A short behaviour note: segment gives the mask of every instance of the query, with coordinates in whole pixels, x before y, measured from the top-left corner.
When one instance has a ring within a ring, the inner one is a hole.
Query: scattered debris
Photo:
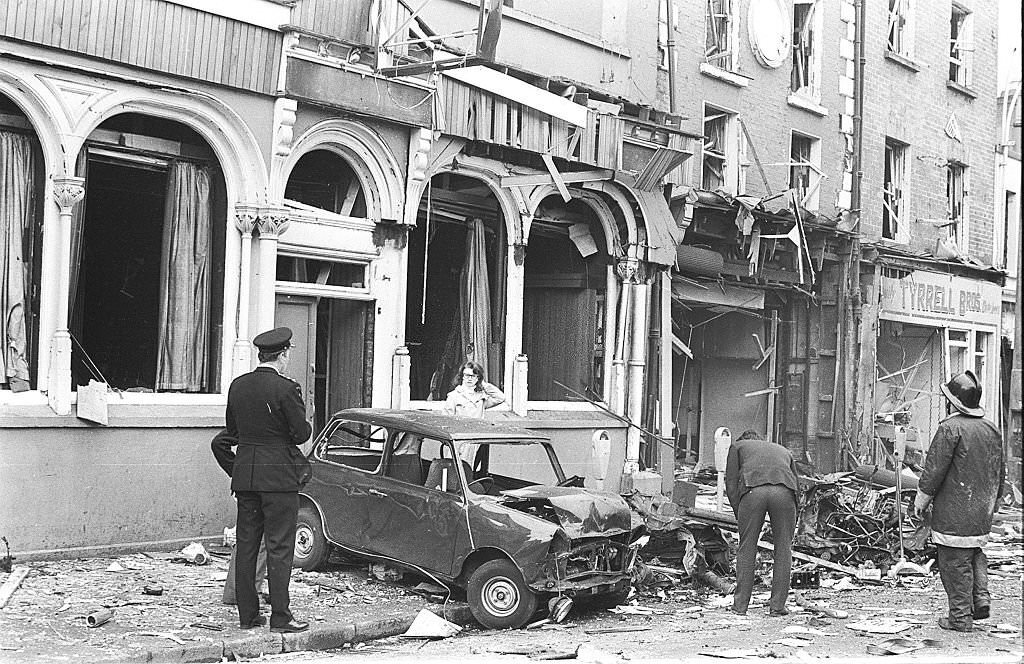
[[[744,648],[724,648],[726,649],[707,650],[703,650],[696,653],[699,655],[729,659],[760,658],[761,652],[756,649]]]
[[[186,641],[174,634],[169,632],[144,631],[135,633],[140,636],[148,636],[168,639],[180,645],[187,645]]]
[[[197,565],[204,565],[208,563],[210,559],[209,553],[201,543],[196,542],[192,542],[181,550],[181,554],[187,562]]]
[[[98,627],[108,622],[114,616],[114,610],[109,608],[95,611],[87,616],[86,620],[88,627],[93,628]]]
[[[123,572],[127,570],[125,567],[116,561],[110,564],[104,571],[111,572]]]
[[[409,638],[442,639],[453,636],[462,630],[461,626],[452,623],[426,609],[421,609],[408,629],[402,636]]]
[[[865,647],[868,653],[874,655],[900,655],[927,647],[941,647],[943,642],[931,639],[917,640],[897,637],[877,644],[869,644]]]
[[[620,627],[598,628],[584,630],[586,634],[591,635],[597,634],[620,633],[650,631],[651,627],[627,626]]]
[[[888,618],[873,618],[847,624],[846,627],[853,630],[876,634],[896,634],[911,628],[913,626],[910,622],[898,619]]]
[[[493,653],[503,655],[517,655],[530,657],[531,659],[544,660],[560,660],[577,659],[580,646],[569,650],[556,650],[544,647],[536,648],[521,647],[505,648],[489,651]]]
[[[368,568],[371,576],[380,581],[396,582],[401,580],[404,575],[403,571],[393,568],[382,563],[370,563]]]
[[[192,627],[214,631],[224,631],[224,626],[220,624],[215,623],[201,622],[195,622],[190,624],[191,628]]]
[[[803,597],[802,593],[796,591],[795,596],[797,604],[805,610],[809,612],[835,619],[845,619],[849,617],[848,613],[842,610],[832,609],[822,604],[812,602]]]
[[[142,591],[144,595],[157,596],[161,596],[164,591],[162,586],[156,585],[145,585]]]
[[[12,573],[0,588],[0,608],[3,608],[27,576],[29,572],[29,568],[25,567],[21,567]]]
[[[777,644],[784,645],[790,647],[804,647],[809,644],[806,642],[808,641],[797,638],[783,638],[770,642],[773,644]]]

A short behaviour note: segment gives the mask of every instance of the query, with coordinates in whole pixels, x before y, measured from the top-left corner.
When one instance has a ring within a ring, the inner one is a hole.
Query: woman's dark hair
[[[762,439],[762,437],[757,430],[750,429],[743,432],[738,439],[738,441],[749,440],[758,440]]]
[[[475,387],[475,391],[483,391],[484,373],[482,366],[480,364],[473,361],[465,361],[459,368],[456,374],[453,384],[456,387],[460,385],[462,381],[462,373],[468,368],[479,378]]]

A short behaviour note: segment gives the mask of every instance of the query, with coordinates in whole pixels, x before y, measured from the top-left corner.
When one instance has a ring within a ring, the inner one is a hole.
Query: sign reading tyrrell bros
[[[881,303],[882,313],[898,314],[948,324],[952,323],[981,324],[999,327],[1001,312],[1001,288],[994,283],[971,280],[961,277],[921,271],[915,271],[902,278],[881,276]]]

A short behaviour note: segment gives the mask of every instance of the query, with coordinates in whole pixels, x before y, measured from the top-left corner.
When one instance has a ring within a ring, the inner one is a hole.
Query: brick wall
[[[909,224],[911,250],[934,250],[936,239],[949,233],[937,224],[946,217],[946,160],[955,158],[969,165],[971,187],[965,205],[969,210],[969,255],[989,264],[993,239],[993,180],[995,172],[996,117],[996,4],[977,0],[966,3],[973,13],[974,27],[973,78],[970,88],[976,98],[947,86],[951,5],[947,0],[915,0],[914,52],[909,63],[886,57],[888,16],[887,3],[866,3],[866,16],[862,233],[870,239],[881,239],[882,197],[885,140],[888,135],[909,144],[909,195],[903,222]],[[956,116],[962,138],[960,142],[950,139],[943,130],[952,114]]]

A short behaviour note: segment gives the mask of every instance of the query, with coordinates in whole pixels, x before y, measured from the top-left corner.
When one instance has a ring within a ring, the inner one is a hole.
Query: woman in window
[[[446,414],[470,417],[483,418],[485,409],[505,402],[505,396],[498,388],[484,380],[484,372],[480,364],[472,361],[467,361],[460,367],[456,384],[453,390],[448,393],[444,410]]]

